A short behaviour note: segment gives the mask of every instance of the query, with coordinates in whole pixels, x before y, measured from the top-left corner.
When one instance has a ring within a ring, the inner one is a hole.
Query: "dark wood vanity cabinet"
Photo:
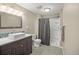
[[[14,42],[13,42],[0,46],[0,55],[30,55],[28,54],[32,53],[32,37],[30,36],[16,41]]]

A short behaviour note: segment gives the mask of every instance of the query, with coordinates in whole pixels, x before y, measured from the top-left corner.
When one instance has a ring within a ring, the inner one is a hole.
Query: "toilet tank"
[[[32,40],[35,40],[36,39],[36,35],[34,34],[32,34]]]

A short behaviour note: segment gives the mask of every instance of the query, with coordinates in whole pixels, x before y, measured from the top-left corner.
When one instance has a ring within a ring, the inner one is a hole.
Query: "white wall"
[[[37,20],[35,22],[35,33],[37,36],[38,38],[39,26],[39,20],[40,16],[37,16]]]
[[[64,54],[79,54],[79,4],[65,4],[63,11],[63,25],[65,25],[65,36],[64,49]]]
[[[7,3],[5,4],[3,5],[5,5],[15,9],[19,10],[23,12],[23,16],[21,17],[23,18],[22,21],[22,26],[23,24],[22,28],[18,28],[10,29],[0,29],[0,32],[11,32],[16,31],[14,32],[19,31],[25,31],[27,33],[35,33],[35,23],[37,19],[37,16],[29,11],[23,8],[24,7],[17,6],[19,5],[12,3],[14,4],[9,3],[11,4]],[[2,5],[1,3],[0,5]],[[6,18],[6,20],[7,20],[7,19]]]

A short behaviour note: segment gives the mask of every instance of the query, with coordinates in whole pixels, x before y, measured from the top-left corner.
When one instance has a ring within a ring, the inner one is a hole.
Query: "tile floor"
[[[37,48],[33,47],[32,50],[32,54],[30,55],[63,55],[62,48],[55,47],[53,46],[49,46],[43,45]]]

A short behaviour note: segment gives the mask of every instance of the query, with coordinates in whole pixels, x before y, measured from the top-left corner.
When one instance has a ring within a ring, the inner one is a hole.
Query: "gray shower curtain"
[[[38,36],[40,40],[41,38],[41,44],[46,45],[50,45],[50,29],[49,18],[40,18],[39,21],[39,35]]]

